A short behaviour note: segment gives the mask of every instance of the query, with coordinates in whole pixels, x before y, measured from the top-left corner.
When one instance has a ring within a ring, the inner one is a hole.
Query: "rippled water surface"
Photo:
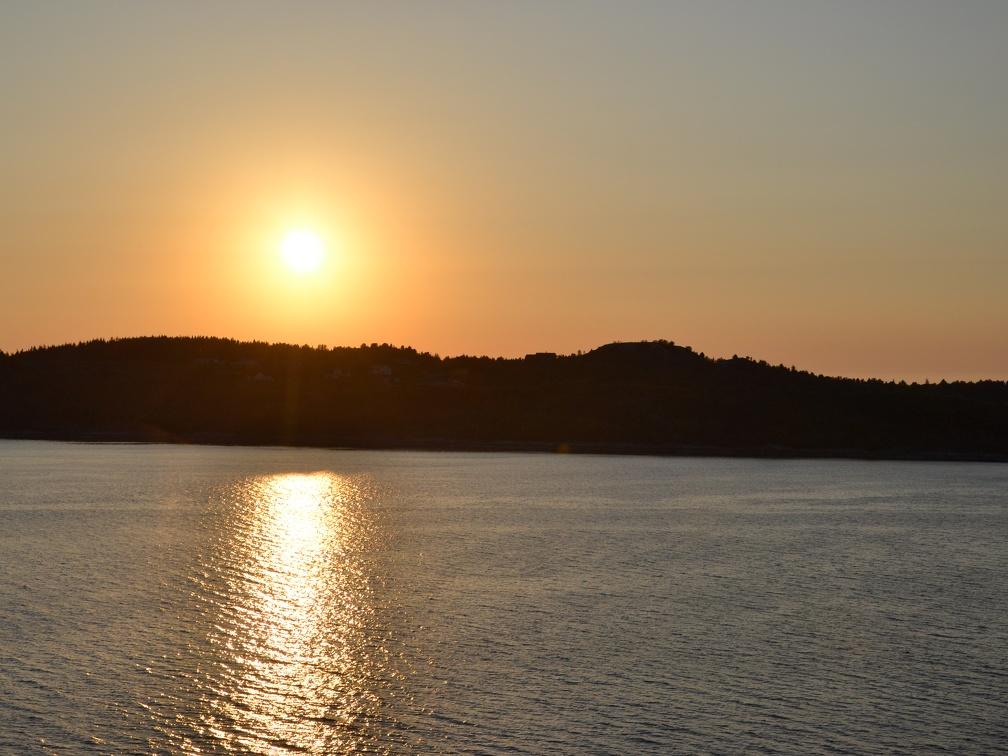
[[[0,441],[0,754],[676,753],[757,752],[829,753],[928,752],[985,753],[1008,750],[1008,467],[984,464],[726,460],[88,445]]]

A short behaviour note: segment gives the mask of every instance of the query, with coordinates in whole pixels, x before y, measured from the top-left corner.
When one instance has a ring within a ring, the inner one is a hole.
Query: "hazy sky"
[[[1008,377],[1008,2],[856,2],[500,2],[496,3],[0,2],[0,350],[139,334],[207,335],[336,346],[385,341],[446,355],[584,351],[610,341],[665,338],[714,356],[746,355],[829,374],[906,380]],[[308,275],[288,269],[279,254],[281,238],[291,228],[313,229],[327,246],[323,267]]]

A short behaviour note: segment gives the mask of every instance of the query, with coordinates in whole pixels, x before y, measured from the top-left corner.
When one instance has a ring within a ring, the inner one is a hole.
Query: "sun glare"
[[[286,263],[298,272],[307,272],[315,270],[321,265],[323,257],[323,244],[316,234],[308,230],[300,229],[289,232],[284,238],[281,245],[281,251]]]

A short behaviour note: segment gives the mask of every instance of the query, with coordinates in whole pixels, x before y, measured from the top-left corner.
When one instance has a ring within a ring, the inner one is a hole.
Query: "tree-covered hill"
[[[437,356],[387,344],[335,349],[210,338],[149,337],[41,348],[0,356],[0,437],[376,447],[529,449],[647,453],[855,456],[894,458],[963,458],[1008,460],[1008,383],[995,381],[910,385],[819,376],[746,358],[716,360],[669,342],[614,343],[577,356],[531,355],[523,359]]]

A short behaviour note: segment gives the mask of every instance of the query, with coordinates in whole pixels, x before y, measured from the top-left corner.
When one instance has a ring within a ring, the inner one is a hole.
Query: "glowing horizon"
[[[28,4],[8,10],[0,40],[10,65],[0,67],[0,89],[10,114],[0,146],[0,264],[7,286],[0,304],[0,350],[156,333],[332,345],[391,343],[438,353],[515,357],[538,351],[572,353],[615,341],[667,339],[715,357],[746,355],[823,374],[902,380],[1008,379],[1007,223],[1001,202],[1008,184],[1007,6],[978,3],[802,7],[772,1],[759,8],[740,2],[628,9],[567,3],[534,7],[262,6],[253,11],[227,1],[204,8],[102,6],[90,12],[67,3],[55,14]],[[317,268],[300,274],[277,251],[292,229],[312,230],[325,250]]]

